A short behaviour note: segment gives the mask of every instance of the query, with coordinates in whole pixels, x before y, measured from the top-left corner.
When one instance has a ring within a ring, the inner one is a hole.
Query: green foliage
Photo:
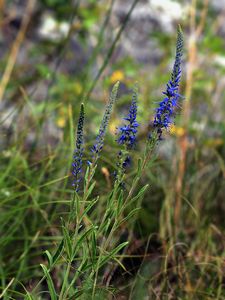
[[[51,299],[52,300],[56,300],[57,298],[57,293],[56,293],[52,279],[46,267],[42,264],[40,265],[42,268],[47,281],[49,291]]]

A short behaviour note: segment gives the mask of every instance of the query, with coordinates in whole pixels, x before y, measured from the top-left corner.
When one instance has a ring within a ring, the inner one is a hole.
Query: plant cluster
[[[71,201],[70,212],[68,220],[62,219],[62,229],[63,237],[54,256],[47,250],[48,266],[41,265],[44,272],[44,276],[31,293],[27,293],[27,299],[31,299],[42,281],[46,279],[51,299],[85,299],[90,296],[94,299],[104,299],[109,291],[110,280],[117,264],[123,266],[122,255],[127,249],[129,241],[120,240],[118,233],[130,220],[134,221],[135,216],[139,210],[145,192],[148,188],[148,184],[137,191],[137,184],[151,161],[153,152],[158,143],[162,139],[163,131],[169,129],[173,121],[180,98],[178,91],[181,74],[181,60],[183,48],[183,36],[180,26],[178,32],[175,61],[170,80],[164,93],[166,97],[160,102],[155,114],[154,121],[150,123],[152,130],[146,137],[145,151],[138,161],[137,168],[129,192],[125,192],[124,185],[126,178],[126,169],[130,163],[138,137],[138,129],[140,125],[137,120],[138,110],[138,95],[137,84],[134,88],[132,99],[129,109],[128,115],[123,118],[126,123],[117,128],[117,142],[121,148],[116,158],[118,161],[115,179],[111,192],[106,196],[106,200],[103,205],[101,223],[95,221],[93,212],[101,200],[101,195],[93,196],[96,184],[94,177],[103,146],[106,133],[112,111],[118,94],[119,82],[114,85],[105,111],[95,143],[91,148],[92,158],[84,163],[84,133],[85,119],[84,104],[81,104],[80,113],[77,126],[76,144],[72,166],[73,188],[73,197]],[[59,266],[64,269],[64,276],[59,279],[63,282],[57,292],[51,273]]]

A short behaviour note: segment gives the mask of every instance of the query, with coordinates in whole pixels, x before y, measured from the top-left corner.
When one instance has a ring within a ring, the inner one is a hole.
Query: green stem
[[[120,29],[117,34],[108,52],[104,61],[90,87],[85,98],[87,100],[89,99],[90,95],[95,87],[95,86],[99,79],[101,75],[105,69],[113,53],[117,43],[120,38],[120,37],[126,26],[133,11],[139,0],[134,0],[134,1],[127,14]]]
[[[63,284],[60,292],[59,299],[60,300],[65,300],[68,293],[67,291],[64,296],[64,292],[68,279],[71,267],[71,261],[70,261],[67,266],[66,272],[63,280]]]

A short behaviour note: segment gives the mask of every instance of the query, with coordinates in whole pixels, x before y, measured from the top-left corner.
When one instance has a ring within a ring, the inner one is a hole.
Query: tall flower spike
[[[73,182],[72,184],[76,192],[80,191],[79,190],[79,185],[81,178],[80,179],[80,174],[82,170],[82,160],[84,148],[83,147],[84,140],[83,139],[84,118],[84,104],[82,103],[80,108],[80,112],[79,117],[77,128],[76,147],[74,153],[74,159],[72,165]]]
[[[168,129],[173,122],[173,118],[175,113],[175,109],[178,105],[178,101],[181,96],[178,92],[179,84],[181,76],[181,60],[183,52],[183,36],[182,31],[179,25],[177,31],[176,54],[173,69],[171,74],[171,78],[167,84],[166,91],[162,93],[166,96],[159,104],[159,106],[156,111],[153,124],[154,128],[156,128],[159,141],[162,137],[162,133],[163,129]]]
[[[135,145],[136,142],[137,128],[139,124],[136,119],[137,115],[137,107],[138,89],[136,84],[133,91],[133,92],[131,104],[130,106],[128,115],[124,118],[123,119],[129,124],[119,127],[117,132],[118,136],[117,143],[125,146],[125,149],[120,150],[117,157],[118,161],[117,162],[118,172],[115,172],[116,178],[118,181],[122,181],[122,177],[125,172],[125,171],[130,164],[131,162],[131,158],[129,155],[129,150],[133,149]]]
[[[118,134],[119,136],[117,140],[118,144],[126,146],[127,150],[133,148],[136,142],[137,128],[139,124],[136,119],[137,115],[137,97],[138,93],[137,89],[137,85],[136,85],[133,91],[132,100],[129,110],[129,112],[128,116],[123,119],[128,122],[128,124],[120,127],[118,129]]]
[[[91,150],[93,153],[93,162],[97,160],[102,149],[104,144],[104,140],[106,132],[111,115],[114,102],[116,101],[119,85],[119,80],[113,87],[112,91],[110,95],[109,101],[106,107],[105,111],[100,127],[98,135],[97,134],[96,142],[93,146]]]

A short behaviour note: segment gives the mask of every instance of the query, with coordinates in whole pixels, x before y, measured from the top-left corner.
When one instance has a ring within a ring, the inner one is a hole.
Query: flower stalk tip
[[[102,149],[104,144],[104,140],[111,115],[114,103],[116,100],[118,92],[120,82],[118,80],[114,86],[113,85],[112,91],[110,95],[109,101],[106,107],[105,111],[100,127],[99,132],[97,136],[96,141],[92,148],[91,147],[91,151],[93,154],[93,161],[96,161]]]
[[[137,121],[137,107],[138,89],[137,84],[136,84],[133,90],[132,99],[129,109],[128,115],[122,119],[125,120],[127,124],[125,125],[120,126],[117,130],[118,137],[116,141],[120,145],[124,145],[124,149],[120,150],[117,157],[118,161],[117,164],[118,168],[118,172],[116,177],[118,181],[122,180],[122,177],[125,172],[125,170],[129,167],[131,162],[131,158],[129,154],[129,150],[133,149],[136,143],[137,129],[139,127],[139,123]]]
[[[80,112],[77,126],[76,137],[76,146],[75,148],[72,166],[72,169],[73,181],[72,185],[77,193],[79,190],[79,185],[81,180],[80,175],[80,174],[82,171],[82,160],[84,148],[83,149],[84,140],[83,136],[84,122],[85,115],[84,110],[84,104],[82,103],[80,108]]]
[[[178,92],[181,75],[181,62],[183,51],[183,45],[184,43],[183,38],[183,34],[180,26],[178,26],[177,33],[176,51],[174,64],[169,82],[167,84],[166,91],[162,93],[165,95],[164,99],[159,103],[159,107],[156,110],[153,125],[157,132],[158,140],[162,140],[162,135],[163,129],[168,129],[173,122],[173,118],[175,114],[175,110],[178,105],[178,102],[181,96]]]
[[[118,136],[117,143],[121,145],[125,145],[127,149],[133,149],[136,142],[137,128],[138,126],[139,128],[139,124],[137,121],[137,105],[138,89],[136,84],[133,91],[133,92],[131,104],[130,106],[128,115],[124,118],[123,119],[129,123],[118,128]]]

